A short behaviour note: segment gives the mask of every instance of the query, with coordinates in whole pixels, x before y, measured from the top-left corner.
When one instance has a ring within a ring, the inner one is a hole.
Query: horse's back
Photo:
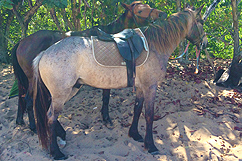
[[[54,89],[59,86],[66,87],[72,87],[76,82],[79,77],[79,69],[81,68],[83,61],[83,57],[90,57],[91,50],[91,46],[90,39],[88,38],[83,38],[75,36],[71,37],[68,37],[64,39],[53,45],[46,50],[42,52],[41,53],[39,63],[35,61],[35,65],[38,64],[39,71],[44,83],[46,84],[47,88],[52,88]]]
[[[33,59],[42,51],[46,49],[63,38],[63,37],[62,33],[56,31],[46,30],[42,30],[32,34],[25,38],[20,41],[19,46],[17,50],[17,55],[19,60],[20,58],[20,61],[28,61],[32,62]]]

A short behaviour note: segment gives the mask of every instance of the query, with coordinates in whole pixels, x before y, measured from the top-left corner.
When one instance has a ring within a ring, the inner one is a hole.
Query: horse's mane
[[[144,33],[145,36],[148,42],[151,49],[151,51],[154,46],[156,50],[156,51],[160,53],[168,52],[169,53],[173,52],[172,48],[173,48],[174,45],[178,46],[179,42],[180,42],[181,38],[185,37],[185,35],[187,32],[188,25],[188,21],[189,15],[190,17],[189,11],[183,11],[172,15],[166,20],[159,20],[159,19],[154,23],[156,24],[150,24]]]

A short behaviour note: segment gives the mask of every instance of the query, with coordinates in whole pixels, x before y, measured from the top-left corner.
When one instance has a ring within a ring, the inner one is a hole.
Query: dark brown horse
[[[154,21],[158,18],[166,18],[166,13],[160,11],[156,9],[150,8],[150,6],[146,4],[142,4],[140,1],[136,1],[128,5],[122,3],[122,6],[126,9],[124,13],[115,21],[106,26],[99,26],[83,31],[69,32],[65,34],[60,32],[56,31],[45,30],[39,31],[25,38],[15,45],[12,51],[13,61],[13,66],[15,75],[18,80],[19,95],[18,110],[16,122],[19,126],[20,125],[24,124],[23,115],[26,109],[28,113],[30,125],[31,130],[35,131],[35,124],[33,112],[32,101],[32,76],[33,78],[32,63],[33,59],[42,51],[46,49],[58,41],[68,36],[86,36],[97,35],[97,27],[108,33],[116,33],[126,28],[133,28],[148,25],[149,23]],[[108,113],[108,107],[110,91],[108,88],[103,91],[103,107],[101,111],[103,116],[103,120],[112,123]]]
[[[65,102],[69,100],[72,96],[76,94],[81,84],[86,84],[98,88],[107,89],[127,87],[127,75],[125,66],[119,67],[108,67],[99,65],[93,56],[92,49],[92,42],[90,38],[84,37],[68,37],[58,42],[39,54],[33,61],[34,75],[34,104],[37,123],[37,129],[39,138],[41,143],[44,148],[50,147],[50,152],[54,159],[65,159],[66,157],[60,150],[57,144],[57,138],[64,129],[60,130],[60,124],[57,119],[64,106]],[[136,68],[136,77],[135,81],[136,95],[133,120],[128,135],[137,141],[144,141],[144,147],[152,154],[157,154],[158,150],[154,143],[152,131],[154,116],[154,106],[157,87],[164,80],[166,72],[166,68],[169,57],[182,40],[187,39],[199,48],[207,46],[207,39],[204,32],[202,22],[199,15],[203,6],[194,11],[189,7],[184,11],[173,14],[170,18],[165,21],[158,21],[154,24],[151,24],[144,32],[150,51],[146,62]],[[145,111],[146,127],[146,132],[144,140],[138,131],[138,121],[144,104]],[[44,96],[51,94],[51,101]]]

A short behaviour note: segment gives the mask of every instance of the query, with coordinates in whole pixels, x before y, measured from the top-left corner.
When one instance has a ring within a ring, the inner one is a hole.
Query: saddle
[[[126,64],[127,70],[128,84],[127,82],[128,87],[130,87],[134,86],[135,72],[135,66],[136,68],[135,60],[137,59],[144,49],[144,44],[142,38],[132,29],[126,29],[116,34],[108,34],[99,29],[98,38],[99,40],[106,41],[111,41],[115,42],[119,50],[120,55],[122,56]]]

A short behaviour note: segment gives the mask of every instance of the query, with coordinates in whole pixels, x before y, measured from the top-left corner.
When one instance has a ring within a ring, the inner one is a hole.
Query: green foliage
[[[12,4],[14,3],[10,0],[0,0],[0,9],[4,9],[2,8],[8,9],[12,9],[13,8]]]
[[[233,54],[233,39],[231,35],[233,30],[231,1],[225,1],[221,1],[214,11],[210,15],[204,25],[204,29],[207,34],[209,45],[207,50],[216,57],[223,58],[232,58]],[[97,25],[106,25],[119,17],[124,12],[124,8],[120,4],[120,0],[85,0],[81,0],[79,5],[79,1],[76,1],[76,7],[80,7],[80,13],[76,16],[80,21],[81,30]],[[28,26],[27,35],[31,34],[37,31],[46,29],[51,30],[57,30],[57,27],[49,13],[51,8],[55,8],[56,14],[61,27],[65,31],[70,30],[67,25],[63,17],[62,9],[65,9],[68,20],[73,24],[73,5],[70,0],[44,0],[42,5],[33,16]],[[0,0],[0,18],[1,30],[9,30],[5,32],[9,34],[6,36],[16,43],[21,39],[21,28],[16,17],[11,21],[9,28],[5,25],[9,19],[8,18],[12,10],[12,5],[13,5],[21,0]],[[177,11],[177,0],[142,0],[143,3],[149,4],[152,8],[156,8],[167,13],[168,17]],[[199,7],[203,4],[206,4],[202,11],[202,15],[206,9],[214,0],[206,0],[202,1],[192,0],[187,0],[186,3],[193,4],[195,8]],[[25,15],[27,10],[31,10],[27,1],[20,1],[22,2],[18,10],[21,15]],[[242,39],[241,32],[242,34],[242,23],[241,14],[239,14],[239,30],[240,38]],[[195,52],[193,45],[189,49],[192,58]],[[183,10],[187,5],[181,0],[181,10]],[[133,0],[126,0],[121,2],[129,4],[133,2]],[[241,1],[238,7],[238,12],[240,13],[242,9]],[[8,42],[8,50],[10,51],[13,45]],[[174,55],[180,55],[179,50],[175,50]],[[37,1],[33,0],[33,4]],[[84,3],[87,2],[88,6]]]
[[[58,8],[66,8],[68,4],[67,0],[44,0],[43,3],[45,5],[49,8],[57,7]]]

